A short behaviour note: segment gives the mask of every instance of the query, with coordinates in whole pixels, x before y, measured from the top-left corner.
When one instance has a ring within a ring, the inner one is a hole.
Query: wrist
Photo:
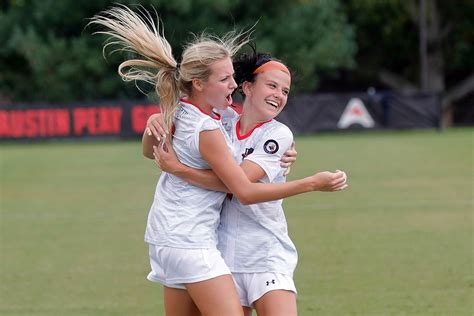
[[[304,192],[308,192],[317,191],[318,189],[317,184],[316,186],[316,181],[314,181],[313,177],[307,177],[302,179],[303,183],[303,186]]]
[[[184,177],[187,173],[187,166],[184,165],[180,163],[179,163],[175,165],[173,169],[172,167],[172,172],[169,172],[181,178],[185,178]]]

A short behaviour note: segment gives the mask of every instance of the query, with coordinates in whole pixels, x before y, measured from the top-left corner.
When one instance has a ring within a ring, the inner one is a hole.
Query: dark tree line
[[[288,64],[296,73],[292,91],[303,92],[360,90],[372,86],[381,89],[391,89],[404,93],[422,92],[439,93],[447,113],[458,100],[473,96],[474,84],[474,2],[469,0],[442,1],[438,0],[230,0],[187,0],[113,1],[103,0],[87,1],[65,0],[2,0],[0,7],[0,101],[27,102],[31,101],[54,102],[69,102],[101,99],[136,98],[140,96],[132,84],[123,84],[116,75],[116,68],[123,55],[106,53],[106,62],[102,55],[103,36],[92,36],[94,29],[85,28],[89,18],[100,11],[117,3],[134,6],[138,3],[149,9],[155,8],[164,24],[164,31],[177,57],[181,52],[181,44],[191,38],[191,32],[198,33],[204,30],[213,33],[222,34],[233,29],[247,29],[258,21],[253,37],[259,50],[268,51]]]

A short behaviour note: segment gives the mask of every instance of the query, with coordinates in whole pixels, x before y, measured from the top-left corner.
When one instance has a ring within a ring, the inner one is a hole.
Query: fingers
[[[147,128],[148,130],[148,135],[151,136],[153,135],[159,142],[166,137],[166,134],[164,130],[156,121],[153,121],[149,123]]]
[[[152,120],[150,125],[154,125],[153,126],[157,134],[161,136],[163,138],[165,137],[167,133],[162,122],[157,120]]]
[[[285,156],[292,157],[296,159],[297,153],[297,151],[291,148],[285,152],[284,155]]]
[[[164,152],[167,154],[171,154],[175,155],[173,148],[172,144],[171,146],[170,138],[165,135],[163,139],[162,138],[161,146],[160,146],[163,152]]]
[[[285,153],[284,153],[282,158],[284,157],[293,159],[293,161],[295,161],[297,156],[297,151],[293,148],[288,149]]]
[[[287,168],[291,166],[296,160],[296,154],[297,154],[295,150],[287,150],[281,158],[280,162],[280,166],[283,168]]]
[[[335,191],[339,191],[344,189],[348,187],[347,181],[347,177],[346,173],[340,170],[336,170],[336,173],[334,173],[334,177],[332,185],[332,190]]]
[[[161,142],[160,141],[160,146],[159,146],[161,151],[164,152],[168,152],[169,145],[168,147],[168,144],[170,143],[167,142],[166,135],[164,135]]]
[[[284,161],[280,162],[281,169],[282,168],[288,168],[292,166],[293,162],[282,162]]]
[[[155,160],[161,161],[164,157],[166,154],[167,153],[163,150],[162,146],[153,146],[153,155],[155,156]]]
[[[165,147],[164,142],[159,142],[161,143],[157,146],[153,146],[153,149],[155,157],[161,161],[166,159],[168,153],[167,148],[169,147]]]
[[[283,163],[290,164],[291,164],[295,162],[296,161],[296,157],[294,156],[289,156],[285,153],[281,158],[281,160],[280,160],[283,165]]]
[[[349,185],[348,184],[344,184],[344,185],[340,187],[335,189],[335,191],[340,191],[346,189]]]
[[[145,132],[149,137],[154,136],[158,141],[159,143],[161,140],[161,136],[160,134],[153,125],[150,124],[150,125],[146,127]]]
[[[156,164],[161,168],[159,169],[165,170],[169,167],[167,161],[171,159],[172,155],[168,152],[168,150],[171,146],[166,144],[163,140],[158,146],[153,146],[153,153]]]
[[[157,153],[163,158],[161,159],[166,159],[170,147],[168,143],[163,139],[162,140],[158,146],[153,146],[156,147],[156,148]]]
[[[165,136],[165,138],[160,142],[158,146],[153,146],[154,150],[159,157],[160,157],[160,161],[163,163],[168,160],[175,160],[177,159],[176,154],[173,149],[173,147],[170,142],[169,138]]]
[[[344,182],[348,181],[347,180],[347,176],[345,172],[341,171],[339,171],[339,177],[343,179]]]
[[[168,133],[169,132],[165,130],[164,125],[161,124],[155,121],[153,123],[158,133],[163,137],[165,137]]]
[[[162,169],[161,164],[161,157],[159,152],[159,148],[157,146],[153,146],[153,153],[155,164],[161,169]]]
[[[153,136],[159,141],[160,141],[168,134],[164,127],[163,118],[162,120],[162,115],[158,114],[155,114],[151,115],[147,122],[147,126],[145,132],[146,132],[148,136]]]
[[[287,150],[283,155],[280,160],[280,166],[283,168],[289,168],[296,160],[297,153],[295,149],[295,142],[292,142],[290,149]]]
[[[290,172],[291,167],[289,165],[284,172],[284,174],[282,175],[287,176]]]
[[[280,166],[283,168],[287,168],[291,167],[296,160],[296,158],[288,157],[283,156],[280,161]]]
[[[347,180],[347,176],[344,172],[340,170],[336,170],[336,172],[331,172],[327,171],[319,172],[314,175],[316,184],[315,186],[316,188],[315,190],[326,192],[333,192],[342,190],[348,187]]]

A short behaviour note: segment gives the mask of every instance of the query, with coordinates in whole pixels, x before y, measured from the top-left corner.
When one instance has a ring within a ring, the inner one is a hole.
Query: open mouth
[[[228,105],[232,105],[232,100],[233,102],[232,98],[232,94],[230,94],[226,96],[226,100],[228,104]]]
[[[265,100],[267,101],[265,102],[276,109],[278,109],[278,103],[274,101],[270,100]]]

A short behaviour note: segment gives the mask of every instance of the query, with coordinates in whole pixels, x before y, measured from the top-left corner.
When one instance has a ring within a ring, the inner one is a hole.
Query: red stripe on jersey
[[[213,111],[211,113],[218,117],[213,117],[211,114],[207,113],[198,106],[188,101],[182,100],[180,100],[180,102],[195,106],[199,111],[215,120],[219,120],[221,119],[221,115],[220,114]]]
[[[236,125],[236,133],[238,140],[242,140],[247,138],[252,134],[255,129],[261,126],[266,123],[270,122],[271,120],[271,119],[267,121],[263,122],[262,122],[258,124],[252,129],[247,133],[244,135],[240,135],[239,128],[240,130],[240,118]]]

